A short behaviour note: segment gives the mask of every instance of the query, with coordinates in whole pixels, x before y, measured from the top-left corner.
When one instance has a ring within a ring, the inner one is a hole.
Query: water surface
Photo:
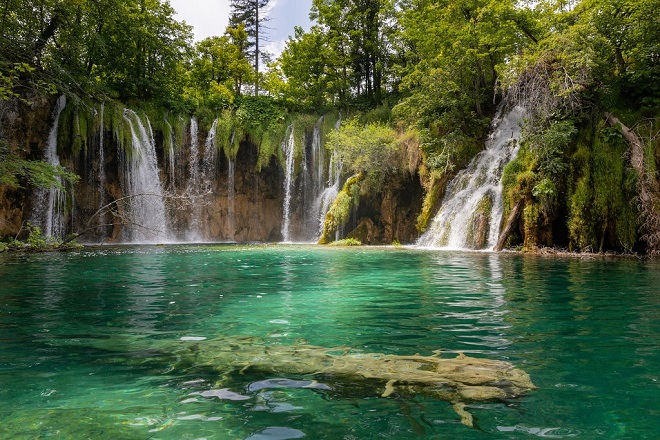
[[[660,438],[659,370],[660,360],[660,264],[633,260],[595,260],[548,258],[501,254],[445,252],[398,248],[335,249],[312,246],[197,245],[87,248],[80,252],[0,256],[0,438],[215,439],[390,439],[593,438]],[[421,396],[378,397],[382,390],[371,390],[368,384],[337,384],[325,377],[288,377],[280,374],[224,372],[203,365],[185,364],[166,349],[174,343],[204,344],[240,336],[271,345],[307,344],[401,355],[430,355],[436,350],[509,361],[528,372],[539,389],[515,401],[468,404],[477,424],[473,429],[462,425],[450,403]]]

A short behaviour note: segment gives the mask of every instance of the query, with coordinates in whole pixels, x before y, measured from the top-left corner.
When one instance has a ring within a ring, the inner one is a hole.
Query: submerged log
[[[462,354],[452,358],[441,358],[439,352],[431,356],[412,355],[407,356],[357,352],[345,347],[331,348],[308,345],[267,345],[258,338],[224,338],[198,342],[183,342],[174,350],[177,358],[198,367],[205,366],[227,374],[234,372],[244,373],[248,369],[266,373],[320,376],[351,383],[366,382],[375,386],[374,395],[388,397],[394,394],[413,395],[418,394],[451,402],[464,424],[471,425],[472,418],[465,409],[465,402],[486,401],[517,398],[536,388],[527,373],[504,361],[468,357]]]

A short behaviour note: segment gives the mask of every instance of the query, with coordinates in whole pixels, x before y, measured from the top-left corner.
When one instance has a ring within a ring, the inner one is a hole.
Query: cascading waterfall
[[[125,108],[123,116],[131,131],[132,144],[129,152],[120,152],[123,162],[123,173],[122,180],[124,193],[128,201],[128,207],[125,220],[127,228],[125,232],[125,239],[130,242],[139,243],[156,243],[170,240],[167,228],[164,195],[160,180],[153,134],[148,118],[146,127],[136,112]]]
[[[100,106],[99,148],[98,153],[98,195],[99,199],[98,208],[101,209],[106,204],[105,197],[106,178],[105,171],[104,135],[105,129],[104,122],[105,104],[103,101]],[[105,214],[101,213],[99,220],[99,224],[105,224]]]
[[[60,188],[38,189],[36,193],[34,206],[32,216],[33,223],[41,227],[45,236],[52,237],[61,237],[65,234],[64,215],[66,200],[66,194],[61,187],[63,183],[60,177],[56,177],[57,181],[60,185]],[[50,130],[46,147],[44,159],[49,165],[60,166],[60,161],[57,151],[57,141],[60,115],[66,105],[66,98],[63,94],[58,99],[55,107],[53,111],[53,123]]]
[[[190,121],[190,151],[188,161],[188,169],[189,173],[188,180],[188,193],[191,194],[199,190],[199,180],[200,176],[199,172],[200,166],[200,155],[198,137],[198,124],[196,118],[192,117]]]
[[[289,135],[282,141],[282,149],[286,158],[285,163],[285,179],[284,184],[285,194],[283,208],[283,220],[281,230],[282,237],[284,242],[290,242],[290,232],[291,200],[293,188],[293,179],[295,152],[295,143],[294,128],[292,124],[287,128]]]
[[[315,204],[317,215],[317,227],[316,236],[320,237],[323,231],[325,221],[325,217],[331,205],[336,198],[340,190],[342,164],[336,152],[333,152],[329,165],[327,186],[319,196]]]
[[[320,204],[319,196],[324,192],[326,184],[325,175],[325,149],[322,140],[322,129],[324,117],[320,117],[315,125],[311,135],[309,146],[309,153],[307,153],[307,149],[303,147],[303,179],[302,192],[303,196],[302,205],[303,212],[301,236],[302,241],[313,241],[317,240],[319,236],[318,227]]]
[[[191,143],[189,163],[189,179],[187,185],[187,193],[193,202],[189,227],[186,235],[188,240],[193,241],[201,241],[204,239],[206,224],[203,214],[204,212],[203,207],[206,203],[205,198],[212,190],[214,185],[216,158],[217,160],[217,148],[215,144],[216,131],[218,119],[214,120],[205,140],[203,151],[200,151],[198,141],[198,126],[197,122],[193,117],[190,129]]]
[[[186,236],[188,241],[201,241],[201,201],[199,200],[200,188],[200,166],[201,160],[200,155],[198,135],[198,126],[197,119],[193,117],[190,121],[190,147],[188,161],[188,176],[186,192],[187,196],[192,200],[192,207],[190,221]]]
[[[100,207],[104,205],[104,196],[106,180],[104,162],[105,162],[104,147],[104,104],[102,101],[100,108],[100,118],[99,141],[98,166],[99,194],[99,203]]]
[[[502,218],[502,187],[501,178],[505,165],[517,156],[525,111],[519,107],[515,107],[502,116],[495,117],[491,134],[484,151],[480,152],[464,170],[460,171],[448,186],[440,209],[428,229],[418,240],[417,245],[428,247],[444,247],[452,249],[478,249],[486,247],[491,249],[496,245]]]
[[[301,221],[300,228],[296,230],[295,240],[310,242],[316,242],[321,234],[326,213],[339,192],[339,181],[341,173],[341,165],[335,152],[327,162],[326,153],[322,138],[324,117],[320,117],[315,125],[313,130],[306,140],[302,149],[301,173],[302,183],[300,187],[300,217]],[[293,163],[287,164],[287,166],[293,167]],[[339,120],[335,128],[339,128]]]
[[[215,143],[216,132],[217,130],[218,119],[216,117],[209,131],[205,142],[204,151],[202,162],[202,175],[201,179],[204,192],[210,191],[213,184],[214,173],[217,157],[217,147]]]
[[[165,123],[168,126],[169,134],[168,163],[169,167],[169,184],[170,190],[174,191],[176,190],[175,169],[175,140],[173,127],[166,118]]]
[[[340,190],[342,168],[342,164],[337,151],[333,151],[328,166],[328,177],[326,186],[318,197],[315,203],[317,216],[317,229],[316,234],[317,240],[322,234],[326,215],[337,196]],[[335,131],[339,130],[341,123],[341,116],[336,122],[334,129]]]

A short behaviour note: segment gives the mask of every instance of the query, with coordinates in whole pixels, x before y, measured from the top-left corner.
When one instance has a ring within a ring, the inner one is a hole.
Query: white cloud
[[[230,16],[230,0],[170,0],[170,4],[178,13],[174,16],[178,20],[182,20],[193,27],[195,41],[200,41],[210,36],[224,34]],[[289,36],[294,34],[294,26],[301,26],[308,30],[310,25],[308,15],[312,0],[271,0],[263,15],[270,19],[266,24],[267,37],[271,40],[266,46],[266,50],[278,57],[281,52]]]
[[[264,48],[266,52],[271,53],[273,61],[280,56],[286,45],[287,40],[283,40],[271,41],[266,44]]]
[[[224,34],[228,21],[230,10],[229,0],[170,0],[170,4],[177,12],[175,19],[184,21],[193,27],[194,37],[195,41],[200,41],[210,36],[219,35]]]

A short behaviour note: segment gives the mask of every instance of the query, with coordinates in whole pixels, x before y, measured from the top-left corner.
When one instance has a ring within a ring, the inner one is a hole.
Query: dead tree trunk
[[[498,241],[494,249],[497,252],[502,251],[506,240],[510,234],[512,229],[514,225],[517,221],[519,217],[525,200],[521,198],[514,206],[498,239]]]

